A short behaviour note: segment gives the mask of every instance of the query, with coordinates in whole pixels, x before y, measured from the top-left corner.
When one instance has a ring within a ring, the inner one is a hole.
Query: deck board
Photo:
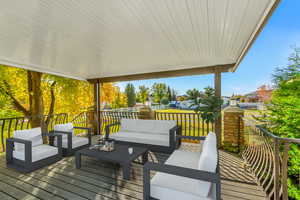
[[[132,173],[132,179],[128,181],[122,178],[122,171],[119,166],[102,162],[86,157],[82,157],[82,169],[75,169],[74,157],[67,157],[56,163],[28,174],[22,174],[14,170],[6,168],[5,157],[1,155],[0,160],[0,199],[29,199],[48,199],[55,200],[68,199],[75,200],[92,199],[107,200],[111,199],[128,200],[138,200],[142,199],[142,166],[134,163]],[[240,159],[223,151],[220,151],[220,164],[222,180],[222,197],[224,200],[265,199],[265,194],[261,188],[257,186],[253,175],[242,167],[243,163]],[[163,162],[167,159],[169,155],[163,154],[151,153],[150,159],[156,162]],[[184,149],[197,150],[195,146],[186,145]],[[156,172],[151,172],[152,177]]]

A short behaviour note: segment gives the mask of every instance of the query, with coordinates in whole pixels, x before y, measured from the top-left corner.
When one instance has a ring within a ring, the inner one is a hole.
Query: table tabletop
[[[127,145],[119,144],[115,144],[115,148],[114,151],[109,152],[103,151],[101,151],[97,149],[92,149],[86,148],[78,151],[75,153],[104,160],[116,162],[122,162],[124,161],[131,162],[138,158],[140,156],[148,151],[148,148],[144,147],[139,147]],[[131,154],[129,154],[128,148],[133,148],[133,153]]]

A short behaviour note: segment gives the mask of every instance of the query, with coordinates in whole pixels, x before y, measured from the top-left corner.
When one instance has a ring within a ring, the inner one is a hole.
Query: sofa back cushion
[[[43,143],[42,136],[42,132],[40,127],[31,129],[24,130],[20,130],[14,131],[14,138],[25,139],[23,140],[28,140],[32,141],[32,147],[33,147],[44,144]],[[20,143],[14,143],[15,151],[24,151],[25,147],[25,145]]]
[[[126,119],[121,119],[121,131],[135,132],[142,133],[146,133],[165,134],[169,134],[169,130],[175,126],[176,126],[176,121],[174,120],[146,120]]]
[[[54,131],[59,131],[68,132],[72,132],[73,137],[74,135],[73,128],[73,124],[71,123],[68,123],[64,124],[58,124],[54,126]],[[67,140],[67,136],[68,138],[67,134],[63,134],[62,138],[64,139],[62,140]]]
[[[209,133],[204,142],[202,152],[201,152],[199,161],[198,165],[198,169],[201,170],[215,173],[218,161],[217,142],[215,133],[211,133],[213,132]],[[208,196],[209,194],[210,189],[212,185],[212,183],[204,181],[199,181],[199,183],[202,193],[203,196]]]

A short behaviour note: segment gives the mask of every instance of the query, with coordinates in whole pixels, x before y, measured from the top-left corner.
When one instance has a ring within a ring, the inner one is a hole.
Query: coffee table
[[[122,168],[123,174],[123,178],[127,180],[131,179],[130,178],[130,175],[131,163],[140,156],[142,156],[142,164],[145,164],[148,160],[148,148],[131,146],[127,145],[115,144],[115,150],[111,152],[99,151],[101,150],[87,148],[80,150],[75,153],[75,161],[76,167],[77,169],[81,168],[81,156],[86,156],[94,158],[99,160],[104,161],[120,164]],[[133,148],[133,153],[129,154],[128,150],[129,146]]]

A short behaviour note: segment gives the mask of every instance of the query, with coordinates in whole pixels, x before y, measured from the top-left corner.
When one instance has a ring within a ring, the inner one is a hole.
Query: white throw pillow
[[[212,132],[208,134],[208,135],[203,146],[203,149],[200,155],[200,157],[198,165],[198,169],[203,171],[212,172],[214,173],[216,169],[217,165],[218,154],[217,150],[216,141],[216,135]],[[212,183],[204,181],[199,181],[199,187],[201,187],[201,191],[203,191],[203,195],[208,196]]]
[[[32,141],[32,147],[40,145],[44,144],[43,143],[42,136],[42,132],[40,127],[31,129],[24,130],[20,130],[14,131],[14,138],[25,139],[23,140],[28,140]],[[25,145],[21,143],[14,143],[15,151],[23,151],[25,147]]]
[[[54,126],[54,131],[59,131],[68,132],[72,132],[72,136],[74,136],[73,128],[73,124],[71,123],[68,123],[64,124],[58,124]],[[62,138],[64,139],[62,140],[67,139],[68,135],[67,137],[67,134],[63,134]]]

